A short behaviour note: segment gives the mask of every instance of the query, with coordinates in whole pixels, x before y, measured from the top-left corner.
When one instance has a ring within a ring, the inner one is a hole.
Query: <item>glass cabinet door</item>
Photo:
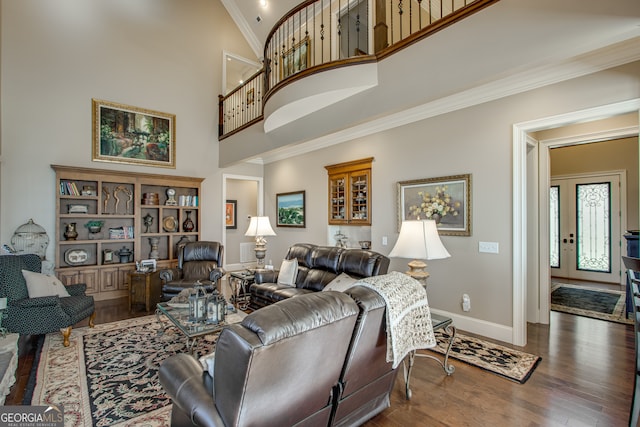
[[[351,198],[350,211],[350,222],[355,223],[369,223],[369,206],[370,202],[369,197],[370,170],[353,172],[350,176],[350,194]]]
[[[329,221],[340,223],[345,222],[347,218],[346,189],[346,182],[347,174],[341,174],[339,175],[334,175],[329,178]]]

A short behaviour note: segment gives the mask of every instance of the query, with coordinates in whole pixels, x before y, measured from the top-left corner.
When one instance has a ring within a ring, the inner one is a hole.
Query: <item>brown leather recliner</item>
[[[188,242],[179,248],[178,253],[178,266],[174,269],[167,269],[160,271],[159,275],[162,282],[161,295],[162,301],[166,301],[179,294],[182,290],[193,287],[196,281],[199,281],[209,293],[215,289],[219,280],[226,274],[222,268],[224,250],[223,245],[218,242],[204,241]]]
[[[338,275],[344,273],[355,279],[386,274],[390,261],[387,257],[374,251],[358,249],[346,249],[333,246],[322,246],[306,243],[298,243],[291,246],[285,256],[286,260],[297,259],[298,265],[298,272],[294,287],[278,284],[278,271],[270,270],[259,270],[255,272],[254,283],[250,286],[251,298],[251,307],[255,309],[295,296],[320,291]]]
[[[331,426],[359,426],[390,406],[390,398],[398,372],[397,368],[393,369],[392,363],[386,361],[387,346],[385,310],[386,306],[384,299],[376,292],[368,288],[356,285],[345,291],[358,305],[360,312],[352,337],[349,351],[345,360],[341,377],[335,397]]]
[[[343,293],[330,291],[313,293],[277,303],[254,312],[245,318],[241,324],[230,325],[221,333],[216,346],[213,381],[195,358],[182,354],[170,357],[161,365],[159,373],[160,382],[173,401],[172,426],[187,425],[218,426],[329,426],[334,397],[359,312],[355,300]]]

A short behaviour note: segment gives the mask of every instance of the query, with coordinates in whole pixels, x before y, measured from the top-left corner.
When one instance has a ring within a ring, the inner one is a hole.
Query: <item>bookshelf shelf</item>
[[[87,292],[98,300],[115,298],[128,295],[129,273],[135,272],[135,262],[149,258],[151,249],[148,237],[158,238],[157,268],[171,267],[177,264],[176,244],[184,235],[193,241],[200,239],[201,219],[199,208],[202,178],[163,175],[52,165],[56,175],[56,207],[55,270],[58,277],[64,284],[87,283]],[[74,250],[86,255],[86,262],[71,264],[65,260],[65,253]],[[74,223],[78,235],[76,240],[66,240],[64,233],[68,223]],[[166,205],[170,188],[175,190],[175,201],[180,204],[189,203],[197,206]],[[90,221],[102,221],[102,227],[99,233],[90,233],[86,225]],[[189,232],[183,231],[183,224],[189,210],[195,228]],[[128,261],[118,255],[121,250],[131,251]],[[167,230],[162,226],[170,219],[176,230]],[[147,234],[144,218],[148,215],[152,218]],[[110,235],[125,235],[127,238],[109,238]]]

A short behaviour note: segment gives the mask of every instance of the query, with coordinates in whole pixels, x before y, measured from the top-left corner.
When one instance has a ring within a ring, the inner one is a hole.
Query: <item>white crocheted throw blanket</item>
[[[436,341],[433,331],[429,306],[425,289],[420,282],[400,272],[392,272],[387,274],[360,279],[355,285],[360,285],[374,290],[385,300],[387,308],[386,314],[387,350],[386,360],[396,368],[408,353],[414,350],[435,347]]]

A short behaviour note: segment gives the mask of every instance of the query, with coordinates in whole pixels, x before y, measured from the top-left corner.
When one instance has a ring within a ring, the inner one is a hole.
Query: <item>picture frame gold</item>
[[[436,219],[439,235],[459,236],[470,236],[472,232],[471,174],[462,174],[450,176],[403,181],[397,183],[397,197],[398,231],[400,228],[401,222],[405,220],[428,219]]]
[[[176,119],[175,115],[92,98],[92,161],[132,164],[157,167],[175,168],[176,151],[175,124]]]
[[[255,100],[255,90],[254,88],[247,90],[246,101],[246,105],[248,106],[254,104]]]
[[[292,75],[309,67],[310,66],[311,50],[310,38],[307,36],[288,50],[282,54],[280,64],[280,80],[284,79]]]

